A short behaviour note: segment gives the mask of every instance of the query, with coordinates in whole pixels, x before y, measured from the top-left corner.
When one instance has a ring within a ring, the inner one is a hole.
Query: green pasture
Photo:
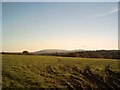
[[[105,72],[106,67],[109,67],[109,71],[110,70],[115,73],[119,73],[120,71],[118,67],[119,62],[120,62],[119,60],[111,59],[106,59],[88,58],[80,58],[66,57],[48,56],[27,55],[26,55],[2,55],[2,79],[3,83],[2,84],[3,88],[44,88],[65,88],[69,89],[70,88],[75,89],[79,84],[83,90],[85,86],[86,87],[96,88],[101,86],[98,86],[97,82],[93,83],[92,82],[90,79],[85,77],[84,73],[82,74],[79,72],[84,72],[86,68],[90,68],[89,69],[92,73],[103,81],[103,82],[108,83],[104,77],[108,76],[107,75]],[[74,80],[76,81],[71,81]],[[103,85],[102,87],[104,87]],[[80,83],[77,83],[78,82]]]

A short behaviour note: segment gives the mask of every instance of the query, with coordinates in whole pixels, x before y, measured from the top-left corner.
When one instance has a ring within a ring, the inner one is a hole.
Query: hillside
[[[35,54],[46,54],[59,53],[68,53],[70,51],[66,50],[56,49],[44,49],[46,50],[42,50],[38,51],[32,53]]]
[[[57,54],[64,53],[72,53],[76,52],[85,51],[81,49],[77,50],[68,50],[56,49],[45,49],[43,50],[32,52],[34,54],[54,54],[59,53]]]

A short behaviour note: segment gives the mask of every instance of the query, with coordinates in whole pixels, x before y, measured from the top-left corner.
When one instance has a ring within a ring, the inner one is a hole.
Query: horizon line
[[[0,51],[0,53],[2,52],[6,52],[10,53],[8,52],[15,53],[13,52],[18,53],[25,51],[32,52],[33,52],[45,50],[66,50],[70,51],[75,50],[87,51],[91,51],[104,50],[120,50],[120,49],[40,49],[42,50],[37,50],[31,51],[27,50],[17,51]]]

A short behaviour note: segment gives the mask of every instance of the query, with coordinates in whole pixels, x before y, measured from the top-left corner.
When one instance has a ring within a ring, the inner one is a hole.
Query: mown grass
[[[78,88],[82,90],[100,88],[108,88],[115,89],[120,87],[120,79],[119,74],[120,76],[120,70],[118,67],[119,60],[111,59],[105,59],[85,58],[80,58],[64,57],[48,56],[44,56],[24,55],[3,55],[2,58],[2,77],[3,84],[2,82],[3,89],[6,88],[59,88],[74,89],[78,89]]]

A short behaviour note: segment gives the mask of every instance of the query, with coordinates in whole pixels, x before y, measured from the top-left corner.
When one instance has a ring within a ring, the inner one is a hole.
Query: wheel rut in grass
[[[75,66],[66,66],[66,68],[67,70],[68,68],[68,72],[70,75],[62,77],[63,80],[61,82],[61,84],[67,86],[68,89],[75,89],[79,88],[81,90],[86,90],[84,89],[91,90],[92,88],[96,88],[94,87],[101,89],[105,88],[110,89],[116,90],[115,89],[120,87],[119,73],[116,73],[109,69],[107,69],[105,70],[106,76],[107,77],[102,76],[104,77],[100,77],[99,75],[93,74],[91,70],[90,71],[90,67],[87,67],[83,70],[79,69]],[[52,69],[52,73],[50,67],[48,67],[51,73],[49,74],[52,75],[54,74],[56,79],[57,79],[59,80],[58,82],[62,79],[58,78],[60,79],[57,78],[60,76],[56,74],[59,74],[57,73],[53,70]],[[67,71],[63,69],[66,69],[64,68],[62,68],[62,70]],[[79,78],[83,77],[83,79],[81,79]],[[108,78],[106,79],[103,78]],[[95,86],[92,85],[97,85]],[[74,72],[71,72],[72,71]],[[86,82],[88,83],[85,83]]]

